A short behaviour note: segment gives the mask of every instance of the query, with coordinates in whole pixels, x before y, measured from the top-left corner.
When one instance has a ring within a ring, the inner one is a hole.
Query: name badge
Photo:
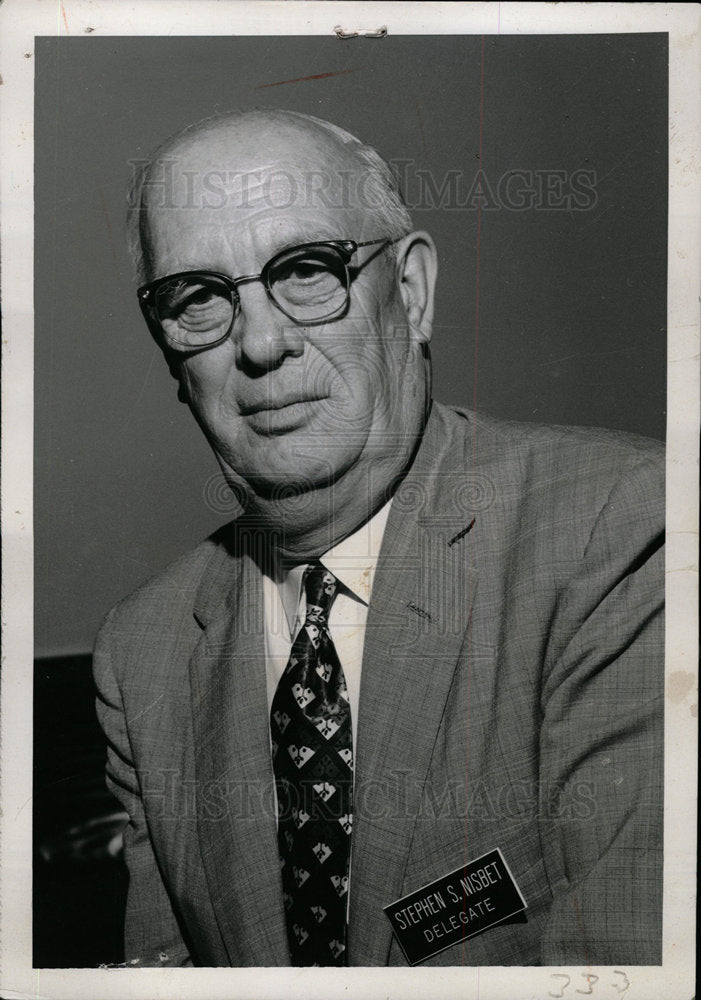
[[[501,922],[522,912],[527,906],[505,861],[501,851],[497,848],[383,908],[392,925],[394,933],[409,964],[413,966],[460,942],[476,935]]]

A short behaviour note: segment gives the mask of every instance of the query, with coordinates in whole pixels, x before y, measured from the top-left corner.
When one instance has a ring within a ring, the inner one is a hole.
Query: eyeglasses
[[[160,278],[139,288],[137,292],[139,303],[149,328],[157,339],[164,338],[170,347],[180,351],[194,351],[215,346],[228,338],[241,307],[238,287],[244,284],[260,280],[274,306],[295,323],[302,325],[313,325],[339,318],[348,309],[351,280],[393,239],[384,238],[368,241],[338,240],[309,243],[286,249],[272,257],[258,275],[245,275],[233,278],[220,273],[204,270],[180,272]],[[360,266],[349,268],[349,261],[361,247],[383,245]]]

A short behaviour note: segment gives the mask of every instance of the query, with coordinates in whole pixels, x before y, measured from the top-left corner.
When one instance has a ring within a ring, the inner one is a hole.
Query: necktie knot
[[[304,582],[306,601],[306,623],[327,625],[329,612],[338,588],[338,582],[333,574],[320,563],[310,565],[305,575]]]

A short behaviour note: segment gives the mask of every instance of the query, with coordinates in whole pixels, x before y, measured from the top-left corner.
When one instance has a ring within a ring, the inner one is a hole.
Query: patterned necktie
[[[328,629],[328,615],[339,584],[333,575],[320,564],[312,564],[305,573],[306,618],[292,646],[289,661],[275,693],[271,710],[272,752],[278,799],[278,837],[289,946],[292,966],[342,966],[346,964],[346,918],[352,814],[353,753],[350,709],[344,674]]]

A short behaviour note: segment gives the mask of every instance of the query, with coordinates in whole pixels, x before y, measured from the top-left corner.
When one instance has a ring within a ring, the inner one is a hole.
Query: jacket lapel
[[[466,633],[476,581],[469,555],[471,516],[465,473],[454,472],[464,468],[463,443],[453,443],[435,413],[412,471],[396,493],[384,537],[372,592],[364,650],[357,741],[350,917],[350,960],[352,964],[385,965],[393,937],[383,907],[401,896],[417,813],[440,723]]]
[[[196,615],[206,629],[189,663],[196,753],[196,803],[200,843],[209,891],[231,965],[289,965],[279,863],[268,724],[261,573],[247,555],[232,557],[223,549],[218,552],[201,587]]]

